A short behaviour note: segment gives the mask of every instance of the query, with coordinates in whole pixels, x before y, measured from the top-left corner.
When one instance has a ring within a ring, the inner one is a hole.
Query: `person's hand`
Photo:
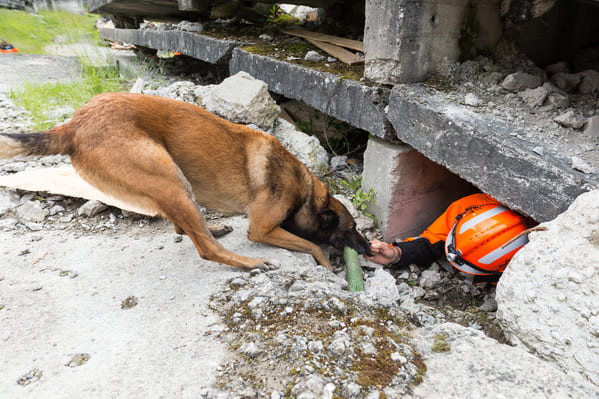
[[[400,249],[389,244],[375,239],[370,242],[371,246],[371,251],[375,254],[371,257],[366,257],[366,259],[370,260],[377,263],[386,265],[388,264],[397,262],[401,256],[401,251]]]

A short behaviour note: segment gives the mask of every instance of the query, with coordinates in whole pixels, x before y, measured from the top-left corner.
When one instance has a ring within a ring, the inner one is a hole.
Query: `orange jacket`
[[[452,203],[443,214],[436,219],[419,237],[411,237],[401,242],[394,242],[393,245],[401,249],[402,253],[400,260],[393,266],[400,267],[416,264],[420,266],[427,267],[437,259],[445,255],[445,242],[450,231],[456,221],[456,218],[470,208],[490,204],[502,204],[485,193],[477,193],[462,198]]]

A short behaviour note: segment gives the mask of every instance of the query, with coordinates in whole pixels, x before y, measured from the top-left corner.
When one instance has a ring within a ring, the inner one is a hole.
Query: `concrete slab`
[[[390,95],[388,117],[397,132],[397,138],[410,145],[428,158],[454,172],[464,179],[471,182],[484,192],[513,208],[540,221],[551,220],[567,209],[568,205],[580,194],[599,186],[599,176],[584,174],[573,169],[568,161],[547,154],[540,155],[533,151],[535,144],[511,135],[520,128],[488,115],[477,114],[458,104],[445,101],[438,96],[430,95],[420,85],[407,86],[395,86]]]
[[[30,232],[0,232],[0,354],[0,396],[8,398],[52,398],[163,397],[196,398],[217,379],[217,366],[231,357],[217,335],[224,327],[217,313],[208,307],[211,295],[218,292],[228,279],[247,272],[227,266],[201,260],[188,237],[176,244],[173,233],[155,230],[148,226],[124,233],[105,232],[68,234],[61,230]],[[301,262],[315,263],[310,256],[251,242],[246,238],[247,218],[237,217],[222,221],[233,225],[234,231],[219,240],[225,247],[248,256],[259,256],[278,260],[283,268],[293,267]],[[90,358],[80,365],[70,364],[76,354],[86,354]],[[122,302],[132,296],[137,297],[137,305],[122,309]],[[29,374],[28,384],[20,385],[17,381]],[[36,379],[36,369],[42,373]]]
[[[177,30],[165,31],[160,31],[149,29],[125,29],[99,28],[98,31],[101,38],[108,40],[134,44],[158,50],[167,51],[176,51],[200,60],[214,64],[225,63],[229,61],[233,48],[241,44],[240,42],[225,40],[221,40],[194,33]]]
[[[363,129],[378,137],[389,138],[393,136],[392,130],[384,115],[384,111],[390,90],[382,87],[370,87],[354,80],[342,78],[334,74],[322,72],[287,62],[280,61],[264,56],[254,54],[236,47],[230,62],[230,74],[244,71],[256,78],[265,81],[268,85],[270,90],[286,97],[302,101],[316,109],[359,128]]]

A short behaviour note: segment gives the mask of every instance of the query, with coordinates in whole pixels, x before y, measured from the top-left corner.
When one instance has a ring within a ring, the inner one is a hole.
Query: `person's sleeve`
[[[401,249],[402,254],[398,262],[393,264],[393,268],[399,268],[415,264],[422,267],[427,267],[437,259],[445,255],[445,245],[444,241],[439,241],[433,244],[427,239],[421,237],[410,241],[393,242],[393,245]]]

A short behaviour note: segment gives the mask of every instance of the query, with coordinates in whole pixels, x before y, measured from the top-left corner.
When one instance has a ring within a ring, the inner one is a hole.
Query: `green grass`
[[[32,129],[37,131],[44,130],[56,125],[58,116],[58,121],[71,117],[72,111],[62,115],[57,115],[52,111],[58,108],[70,107],[73,111],[83,105],[97,93],[125,91],[125,82],[121,79],[118,71],[113,68],[102,68],[84,67],[79,79],[66,83],[56,83],[38,84],[34,82],[25,83],[20,89],[11,91],[10,96],[16,104],[28,110],[32,116]]]
[[[100,39],[94,24],[98,16],[90,14],[78,15],[64,12],[40,11],[36,14],[0,8],[0,36],[6,39],[23,53],[36,54],[44,54],[44,47],[60,42],[65,44],[79,42],[98,43]]]
[[[82,66],[81,75],[66,83],[38,83],[34,81],[28,82],[10,92],[10,96],[17,105],[26,109],[32,114],[32,130],[44,130],[53,126],[58,122],[72,116],[72,111],[80,107],[96,94],[126,90],[125,83],[115,68],[98,68],[87,65],[86,54],[78,54]],[[100,44],[100,39],[94,24],[98,16],[89,14],[79,15],[63,12],[39,11],[38,15],[20,11],[0,9],[0,36],[5,38],[23,53],[36,54],[45,54],[44,48],[58,43],[63,44],[79,43]],[[56,115],[55,109],[66,109],[63,115]]]

